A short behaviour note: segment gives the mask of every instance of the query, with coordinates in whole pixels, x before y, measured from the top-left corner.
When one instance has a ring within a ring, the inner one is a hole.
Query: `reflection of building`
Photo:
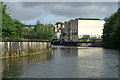
[[[90,38],[100,39],[101,38],[103,26],[105,22],[106,21],[94,18],[77,18],[79,19],[72,20],[65,22],[65,40],[78,40],[82,38],[86,35],[89,35],[89,39]]]
[[[64,39],[64,24],[59,23],[55,25],[54,29],[55,35],[55,39]]]

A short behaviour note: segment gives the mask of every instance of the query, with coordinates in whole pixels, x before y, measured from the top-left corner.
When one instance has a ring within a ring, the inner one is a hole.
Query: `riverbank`
[[[1,56],[0,54],[0,59],[10,58],[13,57],[11,58],[16,57],[28,56],[37,54],[38,52],[41,53],[45,51],[50,49],[51,45],[50,46],[50,42],[0,42],[0,52]]]

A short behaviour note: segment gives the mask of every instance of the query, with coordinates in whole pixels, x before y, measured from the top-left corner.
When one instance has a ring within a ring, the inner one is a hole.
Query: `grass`
[[[99,39],[82,39],[80,40],[73,40],[63,41],[66,42],[101,42],[103,40]],[[58,40],[56,41],[54,42],[62,42]]]

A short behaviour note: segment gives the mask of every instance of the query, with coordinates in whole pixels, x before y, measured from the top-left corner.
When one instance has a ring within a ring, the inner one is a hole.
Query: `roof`
[[[95,18],[76,18],[76,20],[99,20],[101,19]]]

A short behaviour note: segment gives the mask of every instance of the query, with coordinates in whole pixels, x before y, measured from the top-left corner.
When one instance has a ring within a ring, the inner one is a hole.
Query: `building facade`
[[[65,35],[64,39],[67,40],[78,40],[78,21],[76,20],[72,20],[65,22]]]
[[[84,38],[88,38],[91,39],[89,38],[96,39],[101,39],[102,34],[103,30],[103,28],[105,21],[103,20],[91,18],[77,18],[79,19],[72,20],[65,22],[65,35],[64,39],[67,41],[68,40],[78,40]]]

